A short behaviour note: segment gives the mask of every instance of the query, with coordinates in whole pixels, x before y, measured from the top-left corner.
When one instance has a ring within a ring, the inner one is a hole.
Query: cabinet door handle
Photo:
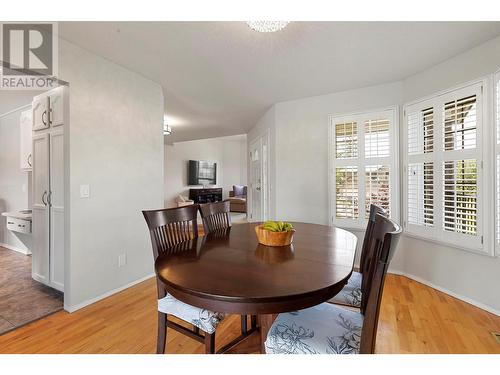
[[[44,199],[47,194],[47,190],[46,192],[45,190],[42,196],[42,201],[45,206],[47,206],[47,203]]]
[[[42,114],[42,123],[45,125],[47,125],[46,117],[47,115],[47,111],[45,110]]]
[[[30,167],[32,167],[31,158],[32,160],[32,154],[29,154],[28,159],[27,157],[27,162]]]
[[[48,195],[47,196],[47,202],[49,206],[53,206],[52,205],[51,199],[52,191],[49,191]]]
[[[51,125],[52,125],[53,109],[51,108],[49,108],[48,117],[50,126]]]

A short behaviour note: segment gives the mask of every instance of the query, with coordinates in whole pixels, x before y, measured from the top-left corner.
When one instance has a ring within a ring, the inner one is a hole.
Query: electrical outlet
[[[118,255],[118,267],[122,267],[126,265],[127,262],[126,255],[125,253]]]

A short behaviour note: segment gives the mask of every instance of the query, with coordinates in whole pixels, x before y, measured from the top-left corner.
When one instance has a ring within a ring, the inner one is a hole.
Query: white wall
[[[165,207],[176,207],[175,198],[181,194],[187,197],[189,196],[189,188],[198,186],[188,186],[188,160],[202,160],[213,161],[217,163],[217,187],[223,187],[223,198],[226,199],[233,185],[246,185],[247,181],[246,136],[232,136],[228,137],[223,137],[182,142],[165,145]]]
[[[22,111],[30,109],[25,108],[0,117],[0,213],[5,212],[17,211],[30,208],[30,202],[31,172],[20,171],[20,116]],[[0,215],[0,245],[11,249],[15,249],[22,252],[29,253],[31,248],[31,235],[13,232],[6,229],[6,217]]]
[[[150,239],[141,211],[145,209],[155,209],[163,206],[163,156],[164,148],[162,131],[164,107],[162,88],[157,84],[141,76],[65,41],[61,40],[59,44],[59,55],[60,78],[68,82],[70,86],[70,126],[65,129],[67,144],[69,148],[69,182],[68,213],[69,237],[65,242],[70,245],[70,253],[66,260],[66,269],[70,271],[65,280],[65,308],[74,310],[107,293],[152,274],[153,263]],[[90,199],[79,199],[81,184],[90,184]],[[127,265],[118,269],[118,256],[123,253],[127,255]]]
[[[272,207],[276,207],[273,217],[286,220],[328,224],[328,164],[327,147],[329,114],[342,114],[399,105],[492,73],[500,68],[500,41],[499,37],[407,79],[399,82],[290,101],[275,104],[249,133],[249,139],[267,129],[272,130],[271,146],[274,150],[275,163],[270,166],[275,177]],[[399,272],[500,315],[500,294],[497,289],[500,284],[500,259],[471,253],[454,248],[440,245],[426,241],[403,236],[391,267],[392,271]],[[356,233],[360,244],[362,240],[362,233]]]
[[[275,116],[276,138],[275,148],[276,160],[276,217],[281,220],[300,221],[329,225],[328,170],[328,115],[387,108],[399,104],[402,94],[402,82],[387,84],[325,95],[278,103],[275,106]],[[403,260],[403,252],[397,252],[391,266],[396,269],[402,266]],[[355,232],[359,239],[358,243],[360,247],[364,234],[360,232]]]
[[[498,289],[500,282],[500,258],[494,258],[470,253],[454,248],[405,237],[399,246],[405,250],[405,259],[404,270],[415,278],[425,281],[475,303],[500,313],[500,293]],[[404,101],[408,102],[431,94],[484,76],[493,73],[500,68],[500,37],[499,37],[407,79],[404,82]],[[484,124],[486,126],[494,126],[493,122]]]

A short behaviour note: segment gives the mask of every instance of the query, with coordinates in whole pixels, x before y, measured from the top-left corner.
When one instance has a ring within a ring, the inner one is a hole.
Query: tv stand
[[[189,199],[193,200],[195,204],[211,203],[216,202],[222,201],[222,188],[194,188],[189,190]]]

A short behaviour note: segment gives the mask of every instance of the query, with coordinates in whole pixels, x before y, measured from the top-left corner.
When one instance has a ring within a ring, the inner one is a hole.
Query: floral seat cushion
[[[208,334],[215,332],[217,326],[224,318],[224,314],[214,312],[189,305],[178,300],[169,294],[168,294],[163,298],[158,301],[158,310],[163,313],[172,315],[176,317],[192,324]]]
[[[359,308],[361,305],[361,299],[362,295],[361,291],[362,275],[358,272],[353,272],[347,283],[344,287],[338,294],[328,301],[331,303],[345,305]]]
[[[270,329],[265,344],[266,353],[277,354],[355,354],[359,353],[361,333],[363,322],[363,314],[327,303],[323,303],[314,307],[294,312],[279,314]]]

